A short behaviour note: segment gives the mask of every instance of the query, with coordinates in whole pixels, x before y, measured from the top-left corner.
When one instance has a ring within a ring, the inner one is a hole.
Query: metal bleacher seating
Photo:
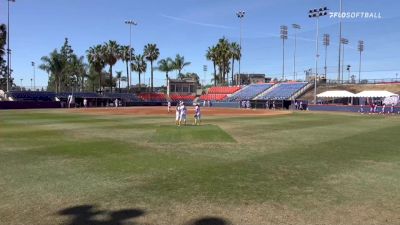
[[[277,86],[269,92],[268,92],[264,95],[259,97],[258,99],[261,100],[284,100],[288,99],[294,95],[294,94],[307,85],[307,83],[305,82],[297,82],[295,83],[283,83],[277,84]]]
[[[274,84],[269,83],[265,83],[263,84],[251,84],[244,88],[240,91],[230,97],[229,97],[228,101],[235,101],[250,100],[252,99],[261,93],[265,91],[274,85]]]
[[[14,92],[9,92],[9,97],[10,97],[16,101],[55,101],[55,98],[56,96],[54,92],[44,92],[24,91],[12,91]]]

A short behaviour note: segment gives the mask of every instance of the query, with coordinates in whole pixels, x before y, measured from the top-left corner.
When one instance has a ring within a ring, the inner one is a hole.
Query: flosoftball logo
[[[330,18],[334,18],[349,19],[381,19],[382,17],[380,12],[330,12],[329,15]]]

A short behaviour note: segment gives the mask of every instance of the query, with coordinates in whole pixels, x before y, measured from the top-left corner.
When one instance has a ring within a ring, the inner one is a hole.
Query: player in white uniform
[[[200,105],[198,104],[196,104],[195,109],[195,113],[194,118],[195,120],[194,125],[200,125],[201,121],[201,116]]]
[[[176,125],[179,125],[180,117],[180,107],[178,103],[176,106]]]
[[[171,106],[171,102],[169,100],[167,104],[168,104],[168,113],[170,113]]]
[[[179,126],[182,125],[182,121],[184,126],[185,124],[186,126],[186,121],[187,109],[185,105],[183,104],[185,103],[181,103],[180,110]]]

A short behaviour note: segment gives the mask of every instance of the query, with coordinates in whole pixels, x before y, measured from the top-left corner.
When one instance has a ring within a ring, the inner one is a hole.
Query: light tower
[[[359,59],[359,83],[361,83],[361,57],[362,53],[364,50],[364,41],[362,40],[361,39],[358,43]]]
[[[240,49],[239,66],[238,71],[239,69],[239,77],[241,73],[241,59],[243,55],[242,52],[242,21],[245,15],[245,11],[238,11],[236,14],[240,21],[240,38],[239,45]],[[240,86],[240,83],[239,84]]]
[[[300,30],[301,28],[301,26],[297,24],[292,24],[292,28],[293,28],[295,32],[294,31],[295,37],[294,53],[294,72],[293,76],[294,78],[292,79],[296,80],[296,58],[297,42],[297,31],[295,30]]]
[[[282,44],[283,50],[282,55],[283,59],[282,70],[282,82],[285,78],[285,40],[287,40],[288,36],[288,27],[284,25],[283,24],[280,28],[280,37],[282,40]]]
[[[131,53],[132,49],[131,44],[132,46],[131,42],[132,36],[132,26],[134,26],[138,25],[137,22],[136,22],[132,20],[127,20],[126,19],[125,24],[129,25],[129,48],[130,50],[129,55],[130,53],[129,58],[130,58],[129,61],[129,67],[132,61],[132,55]],[[131,74],[131,69],[129,69],[129,75],[127,79],[128,79],[128,92],[130,91],[131,83],[132,83],[131,80],[132,79]]]
[[[328,34],[324,34],[323,39],[323,44],[325,47],[325,64],[324,66],[325,76],[327,79],[327,49],[330,44],[330,35]]]
[[[328,11],[328,9],[327,7],[323,7],[318,9],[313,9],[309,10],[309,18],[316,18],[316,27],[317,25],[316,34],[316,60],[315,65],[316,65],[315,69],[314,86],[314,104],[316,104],[317,99],[316,94],[317,96],[317,84],[318,68],[319,50],[319,17],[326,16]]]
[[[349,43],[348,39],[344,38],[341,39],[342,51],[342,60],[341,64],[342,64],[341,72],[342,76],[341,79],[343,83],[344,80],[344,53],[345,45],[349,44]]]

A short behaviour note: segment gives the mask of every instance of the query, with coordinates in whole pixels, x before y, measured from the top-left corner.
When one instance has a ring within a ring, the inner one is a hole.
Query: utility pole
[[[7,72],[6,79],[6,83],[7,81],[6,87],[6,91],[9,92],[10,87],[9,87],[11,79],[11,57],[10,40],[10,2],[15,2],[15,0],[7,0],[8,5],[7,3],[8,11],[7,9],[8,14],[7,15],[7,69],[6,74]]]
[[[132,34],[132,26],[136,26],[137,24],[138,23],[132,20],[128,20],[124,22],[126,23],[125,24],[129,25],[129,55],[129,65],[128,69],[129,71],[129,75],[127,79],[128,79],[128,92],[130,92],[131,84],[131,78],[132,80],[131,71],[132,73],[130,66],[131,66],[132,58],[132,48],[131,44]]]
[[[245,11],[238,11],[236,14],[240,21],[240,41],[239,43],[240,49],[239,66],[238,71],[239,69],[239,77],[241,73],[241,59],[243,55],[242,52],[242,21],[245,15]]]
[[[288,37],[288,27],[284,25],[283,24],[280,28],[280,37],[282,40],[282,51],[283,49],[282,55],[283,59],[282,63],[282,81],[284,81],[285,77],[285,41]]]
[[[341,70],[342,78],[342,84],[344,80],[344,55],[345,51],[344,53],[345,48],[344,48],[346,44],[350,43],[349,42],[348,39],[344,38],[341,39],[342,51],[342,66]]]
[[[325,47],[325,62],[324,69],[325,77],[327,80],[327,49],[330,44],[330,35],[328,34],[324,34],[323,39],[323,44]]]
[[[309,18],[316,18],[317,22],[316,23],[317,28],[316,37],[316,61],[315,63],[316,65],[314,81],[314,104],[318,103],[317,102],[317,84],[318,68],[319,50],[319,17],[326,16],[327,14],[328,8],[326,7],[322,7],[324,8],[309,10]]]
[[[206,76],[207,70],[208,70],[207,65],[203,65],[203,70],[204,74],[203,81],[203,88],[205,85],[206,80]]]
[[[339,24],[339,46],[338,63],[338,76],[337,78],[339,83],[341,79],[341,55],[342,35],[342,18],[341,20],[342,14],[342,0],[340,0],[340,6],[339,4],[340,9]]]
[[[292,24],[292,28],[293,28],[295,32],[294,31],[295,35],[295,39],[294,52],[294,70],[293,79],[296,80],[296,58],[297,42],[297,34],[296,30],[300,30],[301,28],[301,26],[297,24]]]
[[[36,86],[35,75],[35,62],[32,61],[31,64],[33,68],[33,90],[36,90]]]
[[[358,43],[359,59],[359,83],[361,83],[361,57],[362,53],[364,50],[364,41],[360,40]]]

